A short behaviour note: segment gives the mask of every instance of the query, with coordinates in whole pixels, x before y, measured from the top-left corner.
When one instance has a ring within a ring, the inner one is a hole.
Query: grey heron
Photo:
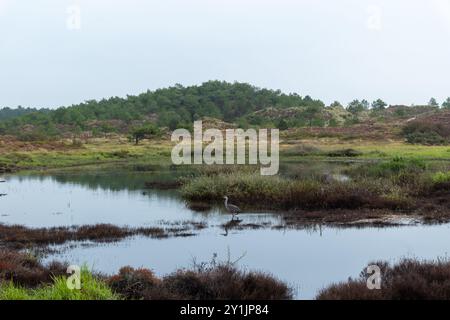
[[[224,200],[225,207],[229,213],[231,213],[234,219],[234,216],[239,214],[241,211],[241,209],[235,205],[231,204],[228,203],[228,198],[229,197],[225,196],[224,197],[225,202]]]

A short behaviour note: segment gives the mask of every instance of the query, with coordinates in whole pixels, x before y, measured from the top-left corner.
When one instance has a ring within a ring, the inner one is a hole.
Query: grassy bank
[[[414,145],[399,141],[385,141],[357,140],[349,142],[336,139],[312,139],[314,140],[286,141],[281,145],[280,150],[282,158],[294,160],[299,157],[330,158],[345,158],[368,159],[387,159],[397,157],[416,158],[420,158],[425,160],[438,159],[446,160],[450,158],[450,146],[434,146]],[[342,153],[344,150],[354,150],[349,154]]]
[[[68,140],[45,142],[31,142],[11,141],[0,143],[0,171],[7,172],[28,169],[45,169],[92,165],[113,164],[171,165],[170,155],[173,144],[169,139],[144,141],[137,145],[130,142],[124,137],[112,139],[90,139],[82,143]],[[387,159],[401,156],[406,158],[413,157],[427,160],[436,159],[447,160],[450,156],[450,146],[424,146],[407,144],[403,142],[395,141],[388,142],[382,141],[360,141],[344,142],[334,139],[317,139],[313,140],[291,141],[282,141],[280,147],[280,162],[291,162],[302,161],[306,159],[334,160],[357,159],[363,160],[378,159]]]
[[[35,143],[6,149],[0,147],[0,171],[7,172],[29,169],[45,169],[60,168],[91,165],[116,164],[131,164],[136,165],[140,164],[167,165],[170,158],[171,144],[167,141],[154,141],[142,143],[138,146],[123,140],[96,139],[84,144],[74,145],[67,141],[53,142],[50,144],[41,145]]]

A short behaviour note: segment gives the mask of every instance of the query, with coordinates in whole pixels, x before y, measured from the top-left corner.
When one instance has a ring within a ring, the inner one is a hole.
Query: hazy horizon
[[[52,108],[80,103],[87,100],[138,94],[150,90],[172,86],[178,83],[186,86],[197,85],[209,80],[216,80],[246,82],[255,86],[312,96],[329,104],[336,99],[345,105],[354,98],[372,100],[380,98],[391,104],[425,104],[433,96],[441,103],[450,93],[448,86],[450,43],[450,0],[375,0],[371,1],[363,0],[242,1],[172,0],[163,1],[115,0],[45,0],[28,3],[9,0],[0,0],[0,107],[45,107]]]

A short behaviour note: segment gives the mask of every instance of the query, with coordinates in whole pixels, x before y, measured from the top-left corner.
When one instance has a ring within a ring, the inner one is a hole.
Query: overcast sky
[[[347,103],[354,98],[374,100],[379,97],[392,104],[426,103],[432,95],[441,101],[450,94],[450,0],[227,0],[0,0],[0,106],[54,107],[113,96],[124,96],[180,83],[184,85],[198,84],[211,79],[248,82],[257,86],[310,95],[329,103],[335,100]]]

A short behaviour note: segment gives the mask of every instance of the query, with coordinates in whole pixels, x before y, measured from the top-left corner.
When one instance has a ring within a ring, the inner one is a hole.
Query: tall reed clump
[[[450,262],[445,260],[431,261],[419,261],[412,259],[406,259],[392,266],[385,262],[370,263],[380,266],[381,272],[381,290],[369,290],[367,286],[367,279],[368,275],[363,271],[358,279],[351,279],[346,282],[331,285],[320,291],[316,298],[320,300],[374,300],[378,299],[387,300],[450,300]]]
[[[237,172],[227,174],[218,174],[214,176],[209,176],[205,175],[194,178],[184,185],[181,191],[184,198],[193,201],[221,201],[224,195],[228,196],[232,199],[241,203],[260,205],[278,203],[281,207],[296,195],[292,194],[296,191],[302,193],[305,201],[307,197],[316,198],[315,194],[320,192],[320,185],[316,182],[310,181],[299,183],[281,178],[277,176],[262,176],[258,174],[253,174]]]
[[[355,182],[338,182],[324,183],[313,179],[301,180],[288,179],[277,176],[262,176],[258,174],[240,173],[232,173],[230,174],[220,174],[213,176],[200,176],[192,179],[184,185],[181,191],[184,198],[190,201],[222,201],[223,196],[227,195],[231,200],[245,207],[267,209],[321,209],[344,208],[352,209],[361,207],[380,208],[397,208],[407,206],[407,201],[402,197],[401,192],[393,192],[381,184],[373,183],[369,181]]]

